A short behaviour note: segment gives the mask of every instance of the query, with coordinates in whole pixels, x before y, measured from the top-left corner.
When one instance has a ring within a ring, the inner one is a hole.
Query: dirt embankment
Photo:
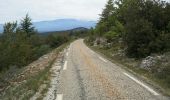
[[[59,53],[65,46],[65,45],[62,46],[41,57],[37,60],[33,62],[27,66],[23,68],[13,68],[8,71],[5,73],[1,74],[0,79],[0,99],[3,98],[7,98],[9,97],[18,99],[16,98],[20,97],[25,98],[29,97],[35,93],[37,88],[39,88],[36,86],[40,86],[39,85],[44,82],[41,81],[43,81],[42,76],[44,79],[45,75],[43,77],[43,74],[46,74],[48,70],[46,69],[50,69],[51,66],[54,60],[58,57]]]

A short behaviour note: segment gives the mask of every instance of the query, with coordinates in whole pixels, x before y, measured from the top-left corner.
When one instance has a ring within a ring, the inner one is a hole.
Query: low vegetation
[[[89,35],[86,41],[89,45],[102,52],[111,58],[127,66],[131,69],[153,80],[166,90],[167,94],[170,94],[170,62],[169,56],[170,48],[170,44],[169,46],[170,40],[170,3],[160,0],[108,0],[108,1],[102,13],[99,21],[96,27],[89,31]]]
[[[16,22],[9,22],[4,25],[4,30],[2,34],[0,36],[0,99],[7,100],[18,99],[23,100],[27,100],[36,93],[41,85],[41,84],[45,84],[45,80],[48,84],[49,69],[50,69],[53,62],[56,58],[58,53],[64,49],[72,40],[74,40],[69,34],[69,32],[63,33],[64,34],[55,32],[46,34],[45,35],[40,33],[34,28],[30,18],[28,14],[27,13],[26,17],[21,20],[19,24]],[[45,92],[45,89],[42,91]]]
[[[16,75],[19,77],[16,77],[12,80],[11,80],[9,85],[2,91],[0,91],[0,99],[9,100],[14,99],[25,100],[29,100],[35,93],[39,91],[40,87],[40,86],[44,85],[43,90],[41,90],[41,96],[43,96],[43,94],[45,94],[49,86],[50,80],[50,69],[54,63],[54,62],[57,58],[58,54],[72,41],[65,43],[59,47],[55,49],[51,52],[43,56],[38,60],[31,64],[27,66],[18,74]],[[40,97],[42,98],[44,97]]]
[[[44,54],[48,53],[48,52],[64,43],[66,43],[70,39],[67,34],[53,34],[45,36],[41,35],[40,36],[34,27],[33,26],[30,18],[27,14],[26,16],[21,22],[19,25],[15,22],[11,23],[11,22],[5,24],[4,27],[4,31],[2,35],[0,37],[0,71],[8,70],[11,67],[19,67],[19,68],[23,67],[27,65],[33,61],[37,59]]]

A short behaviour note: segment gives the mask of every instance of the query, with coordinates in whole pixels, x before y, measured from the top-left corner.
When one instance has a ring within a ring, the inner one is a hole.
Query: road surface
[[[59,81],[59,83],[56,95],[56,100],[164,100],[168,99],[164,97],[158,92],[150,86],[149,86],[145,83],[139,80],[134,76],[115,64],[112,63],[90,49],[84,44],[82,39],[81,39],[72,43],[68,49],[66,51],[62,69]]]

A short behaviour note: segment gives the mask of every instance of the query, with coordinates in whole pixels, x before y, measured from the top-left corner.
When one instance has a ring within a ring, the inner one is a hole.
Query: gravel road
[[[163,96],[152,87],[141,81],[133,75],[129,73],[120,67],[104,58],[90,49],[84,44],[82,39],[81,39],[72,43],[69,48],[65,51],[65,55],[63,65],[61,69],[58,86],[57,85],[56,98],[55,100],[167,100],[169,99]]]

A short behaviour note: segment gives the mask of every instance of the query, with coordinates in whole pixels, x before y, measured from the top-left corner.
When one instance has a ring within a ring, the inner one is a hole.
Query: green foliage
[[[112,32],[115,32],[119,38],[123,38],[123,44],[125,44],[126,52],[129,57],[131,57],[140,58],[145,57],[153,53],[162,53],[168,51],[169,51],[170,45],[169,46],[170,38],[169,40],[170,34],[170,3],[159,0],[118,0],[112,1],[114,0],[108,0],[108,1],[101,15],[101,17],[98,24],[97,24],[95,33],[93,33],[95,37],[105,37],[109,43],[114,41]]]
[[[35,30],[31,21],[31,19],[28,14],[27,14],[25,18],[22,20],[21,19],[20,27],[21,31],[25,32],[25,34],[26,32],[28,36],[30,36],[34,34],[35,34]]]
[[[5,23],[4,28],[3,26],[4,29],[3,33],[7,34],[14,33],[17,26],[17,22],[12,22],[14,23]]]
[[[69,39],[70,38],[66,35],[54,35],[52,34],[48,36],[46,40],[47,45],[48,44],[53,48],[54,48],[68,41]]]
[[[110,43],[114,41],[118,36],[118,33],[117,33],[113,31],[110,31],[105,34],[104,35],[104,36],[107,40],[108,43]]]
[[[165,40],[164,33],[166,30],[166,26],[168,25],[167,21],[170,20],[164,17],[169,15],[166,15],[165,10],[166,6],[164,2],[158,1],[149,0],[145,1],[141,0],[126,0],[130,2],[127,3],[125,8],[122,8],[124,12],[121,12],[122,17],[124,18],[126,30],[125,42],[127,43],[127,54],[133,57],[145,57],[151,54],[152,53],[163,52],[167,48],[165,44],[168,42],[166,41]],[[139,22],[136,22],[136,20],[139,20]]]
[[[113,13],[114,9],[115,9],[113,5],[113,0],[108,0],[107,4],[106,4],[105,8],[102,13],[101,15],[101,19],[99,23],[107,22],[109,19],[111,15],[112,17]]]
[[[104,33],[107,32],[106,29],[107,25],[106,27],[106,23],[103,22],[99,24],[96,26],[96,32],[99,37],[103,36]]]
[[[44,54],[48,53],[52,48],[49,46],[51,45],[45,44],[38,46],[33,49],[34,56],[32,58],[36,59],[37,58],[43,55]]]
[[[95,31],[92,27],[88,32],[88,36],[85,40],[85,42],[86,42],[90,45],[92,46],[94,41],[95,41],[95,34],[96,36]]]
[[[113,5],[114,5],[113,0],[108,0],[108,1],[101,15],[100,16],[100,20],[96,27],[96,31],[97,30],[99,36],[102,36],[103,33],[110,31],[110,29],[115,23],[115,18],[114,13],[116,9]]]
[[[167,29],[170,34],[170,21],[168,25],[167,24]]]
[[[33,61],[37,59],[44,54],[48,52],[52,49],[59,46],[64,43],[68,41],[69,39],[68,35],[56,35],[42,36],[38,35],[33,26],[30,18],[27,14],[23,21],[22,20],[20,25],[18,27],[16,22],[12,23],[6,23],[4,26],[4,32],[0,37],[0,71],[6,69],[7,69],[10,67],[16,66],[17,67],[21,67],[25,66]]]
[[[86,37],[88,34],[88,29],[84,28],[79,27],[81,28],[74,29],[69,32],[69,34],[71,37],[80,38]]]
[[[97,48],[105,54],[112,58],[116,59],[119,62],[124,64],[131,69],[139,73],[143,74],[152,79],[158,83],[166,90],[169,92],[170,84],[170,72],[169,59],[168,57],[166,61],[162,61],[151,68],[152,71],[150,72],[146,70],[143,70],[137,66],[140,65],[136,62],[141,62],[141,59],[151,55],[154,54],[165,54],[167,57],[166,52],[170,52],[170,3],[162,0],[113,0],[115,1],[109,0],[105,7],[105,8],[102,13],[99,22],[94,30],[96,30],[95,33],[90,33],[88,41],[85,41],[89,44],[92,44],[97,43],[98,38],[105,38],[107,41],[108,46],[109,44],[109,48],[99,48],[103,45],[104,46],[105,44],[100,44],[100,46],[96,46],[93,48]],[[112,54],[118,54],[113,57]],[[135,60],[130,60],[132,59],[137,59]],[[135,68],[134,66],[135,63]],[[100,43],[100,39],[99,42]]]
[[[150,44],[154,38],[153,32],[152,29],[152,24],[147,21],[143,19],[139,19],[141,20],[136,20],[132,23],[129,23],[126,27],[126,33],[127,31],[125,38],[126,36],[125,41],[127,45],[127,52],[129,56],[136,57],[144,57],[149,54],[150,54],[151,51],[150,50],[148,47],[149,45],[147,44]]]
[[[116,32],[116,33],[120,35],[118,36],[123,36],[125,32],[125,29],[122,23],[120,23],[117,19],[115,22],[115,25],[111,27],[111,30]]]

